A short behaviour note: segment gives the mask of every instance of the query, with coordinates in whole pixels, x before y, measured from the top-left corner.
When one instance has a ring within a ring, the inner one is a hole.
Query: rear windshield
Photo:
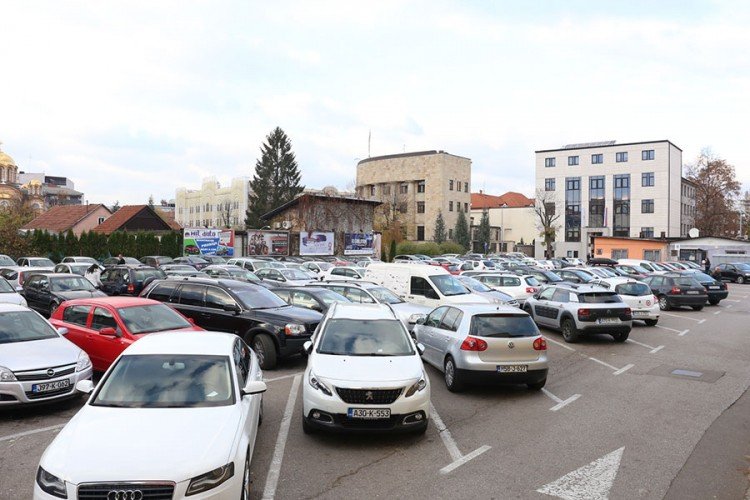
[[[165,278],[166,274],[162,270],[158,269],[152,269],[140,270],[133,270],[134,281],[141,282],[150,277],[153,277],[159,279]]]
[[[0,277],[0,293],[15,293],[15,290],[11,284],[5,279]]]
[[[525,314],[485,314],[472,317],[470,329],[470,335],[481,337],[498,338],[523,337],[536,336],[540,334],[534,322],[531,317]]]
[[[689,273],[695,279],[702,283],[709,282],[713,282],[714,278],[704,273],[700,272]]]
[[[692,286],[701,287],[700,283],[698,283],[695,279],[688,277],[677,277],[679,278],[674,278],[674,281],[676,285],[685,286]]]
[[[622,302],[620,298],[616,293],[610,292],[594,292],[590,293],[579,294],[579,301],[583,303],[618,303]]]
[[[616,286],[616,292],[621,295],[634,296],[643,296],[651,294],[651,290],[649,286],[642,283],[627,283]]]

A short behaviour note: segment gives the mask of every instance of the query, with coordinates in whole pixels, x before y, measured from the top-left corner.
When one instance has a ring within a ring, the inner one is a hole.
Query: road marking
[[[684,319],[701,323],[705,322],[705,319],[699,319],[687,317],[685,316],[666,313],[662,311],[661,314],[662,315],[678,318]]]
[[[733,304],[730,304],[726,306],[727,309],[730,308],[734,307],[733,306]]]
[[[578,399],[582,395],[578,394],[575,394],[567,399],[563,400],[556,396],[546,389],[542,388],[541,391],[551,399],[557,403],[557,404],[548,410],[553,411],[557,411]]]
[[[648,349],[650,349],[650,353],[654,353],[657,352],[665,347],[664,345],[660,345],[656,347],[651,346],[647,344],[636,341],[630,338],[629,338],[625,341],[639,345]]]
[[[444,467],[440,471],[441,474],[447,474],[476,457],[492,448],[486,445],[482,446],[466,455],[462,455],[457,445],[450,432],[440,417],[432,403],[430,403],[430,411],[431,417],[437,429],[439,434],[451,457],[452,463]]]
[[[658,328],[670,331],[677,333],[681,333],[681,330],[678,330],[673,328],[667,327],[660,325],[655,325],[656,328]]]
[[[4,441],[13,440],[24,436],[31,435],[38,433],[61,429],[67,424],[59,424],[57,425],[50,426],[28,431],[18,433],[6,436],[0,437],[0,442]]]
[[[277,489],[284,452],[286,444],[288,438],[289,430],[300,385],[302,375],[296,375],[294,379],[281,423],[275,447],[274,453],[268,473],[262,499],[267,500],[275,498],[276,489]]]
[[[712,314],[716,315],[720,314],[722,311],[720,310],[715,312]]]
[[[541,493],[569,500],[588,500],[592,499],[603,500],[608,499],[610,491],[619,469],[624,448],[624,446],[584,466],[579,468],[536,490]]]
[[[626,371],[635,366],[633,365],[635,364],[629,364],[622,368],[618,368],[611,365],[598,359],[591,357],[587,357],[591,360],[609,368],[613,370],[614,370],[613,375],[618,375],[625,372]]]
[[[687,329],[683,331],[678,334],[678,336],[684,336],[691,331],[688,329]]]
[[[546,340],[566,349],[570,350],[571,351],[575,351],[575,349],[565,344],[558,341],[556,341],[548,337],[545,337]]]
[[[284,379],[292,378],[305,372],[297,372],[295,373],[294,373],[269,379],[264,379],[264,382],[269,383],[267,382],[272,382]]]
[[[730,299],[724,299],[725,302],[730,302],[737,303],[741,302],[740,300]]]

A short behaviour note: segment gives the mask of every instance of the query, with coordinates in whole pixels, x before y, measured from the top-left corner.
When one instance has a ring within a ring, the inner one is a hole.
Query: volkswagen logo
[[[143,500],[143,492],[140,490],[110,490],[107,495],[107,500]]]
[[[365,400],[368,401],[373,401],[373,392],[371,391],[367,391],[365,394]]]
[[[516,346],[515,345],[513,341],[509,341],[508,343],[508,347],[511,349],[512,349]]]
[[[611,308],[610,310],[609,308],[606,312],[606,313],[608,316],[612,314]]]
[[[48,369],[46,373],[49,378],[53,377],[55,373],[55,370],[51,368],[49,369]]]

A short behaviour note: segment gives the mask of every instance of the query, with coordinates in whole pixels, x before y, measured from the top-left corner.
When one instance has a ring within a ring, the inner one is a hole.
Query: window
[[[546,202],[545,205],[545,210],[547,214],[551,216],[555,214],[556,210],[556,206],[554,202]]]
[[[105,217],[99,217],[98,219],[98,223],[101,224],[105,221]]]
[[[417,213],[425,213],[425,202],[417,202]]]
[[[644,250],[644,259],[647,260],[656,262],[661,261],[661,254],[660,250]]]
[[[187,284],[181,287],[179,303],[182,305],[196,306],[203,307],[203,296],[205,287],[199,285]]]
[[[425,325],[436,328],[440,326],[442,316],[445,314],[448,309],[448,306],[443,306],[436,309],[429,314],[425,321]]]
[[[570,242],[579,242],[581,229],[581,196],[580,177],[566,178],[565,209],[565,241]]]
[[[448,239],[451,240],[453,239],[453,229],[451,228],[449,228],[448,233]]]
[[[400,194],[407,194],[408,192],[408,184],[402,184],[399,186],[399,190]]]
[[[652,227],[641,227],[641,231],[640,236],[642,238],[653,238],[654,236],[654,228]]]
[[[568,156],[568,165],[571,166],[579,165],[579,156]]]
[[[104,328],[113,328],[117,332],[122,333],[118,325],[111,312],[103,308],[97,306],[94,310],[92,318],[91,329],[99,331]]]
[[[412,295],[418,295],[430,298],[438,298],[437,294],[432,287],[429,282],[425,279],[420,277],[412,276],[411,279],[411,291],[410,289]]]
[[[450,307],[447,312],[443,315],[438,328],[451,331],[456,331],[459,324],[460,324],[463,314],[460,310]]]
[[[423,180],[417,182],[417,192],[420,193],[424,193],[425,191],[425,181]]]
[[[449,190],[452,191],[454,190],[454,182],[453,180],[449,180]]]
[[[462,185],[461,181],[457,181],[457,191],[459,191],[459,193],[462,189]]]
[[[80,305],[76,305],[74,306],[70,306],[65,308],[63,312],[63,321],[65,322],[82,326],[86,327],[88,315],[90,310],[90,306]]]
[[[655,184],[654,173],[652,172],[645,172],[643,173],[642,174],[642,187],[653,187]]]
[[[225,306],[235,306],[236,302],[222,289],[211,286],[212,287],[207,287],[205,301],[207,307],[218,309],[224,309]]]
[[[613,236],[617,236],[628,237],[630,232],[630,174],[614,175],[614,193]]]
[[[417,241],[424,241],[424,226],[417,226]]]
[[[551,158],[545,158],[545,167],[555,167],[555,158],[553,157]]]
[[[555,179],[553,178],[549,178],[545,179],[545,191],[555,191]]]
[[[391,186],[386,184],[382,186],[382,194],[385,195],[390,195],[391,193]]]
[[[605,176],[594,176],[589,178],[589,227],[604,227],[605,223],[604,215],[605,209]]]
[[[453,210],[453,201],[449,201],[449,211],[452,212]]]
[[[642,208],[641,212],[644,213],[654,213],[654,200],[652,199],[646,199],[642,200]]]
[[[615,260],[620,259],[624,259],[628,258],[628,250],[626,249],[612,249],[611,254],[611,258]]]
[[[645,161],[650,160],[654,160],[655,157],[654,150],[642,150],[642,160]]]
[[[374,196],[376,191],[376,189],[375,185],[371,185],[370,188],[370,196]]]
[[[469,192],[469,183],[467,182],[465,183],[464,184],[464,192],[467,193]]]
[[[464,203],[464,212],[467,213],[468,213],[468,203]]]
[[[627,162],[628,160],[628,153],[626,152],[617,152],[616,155],[616,162]]]
[[[591,157],[591,163],[594,164],[602,164],[603,162],[603,154],[592,154]]]

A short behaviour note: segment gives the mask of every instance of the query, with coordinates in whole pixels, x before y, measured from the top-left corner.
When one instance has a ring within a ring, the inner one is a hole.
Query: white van
[[[437,266],[416,266],[411,264],[389,263],[374,263],[367,266],[364,279],[378,284],[390,289],[407,301],[431,307],[437,307],[444,304],[491,303],[491,300],[470,291],[445,269]]]
[[[639,259],[618,259],[618,263],[625,265],[637,266],[641,267],[645,269],[651,273],[658,274],[664,274],[670,271],[656,263],[651,261]]]

